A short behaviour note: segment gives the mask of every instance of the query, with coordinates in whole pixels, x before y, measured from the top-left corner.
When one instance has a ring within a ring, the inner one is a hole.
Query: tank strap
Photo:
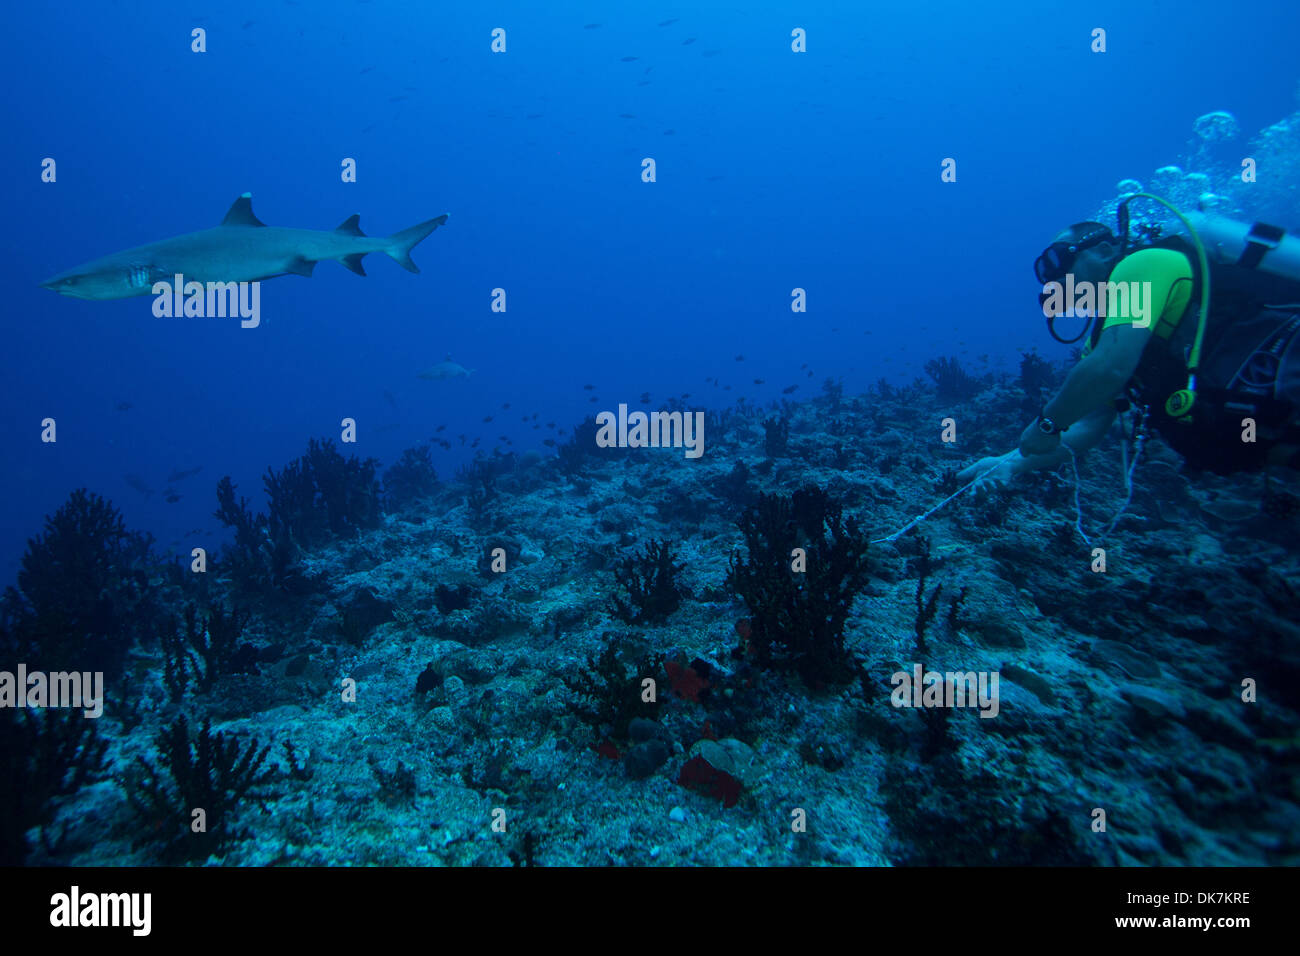
[[[1246,237],[1246,246],[1238,260],[1237,265],[1251,269],[1257,268],[1265,255],[1278,247],[1286,232],[1283,228],[1269,224],[1256,222],[1251,227]]]

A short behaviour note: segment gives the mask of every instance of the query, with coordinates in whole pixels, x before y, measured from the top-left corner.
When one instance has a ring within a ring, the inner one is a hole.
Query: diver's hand
[[[1006,485],[1021,472],[1024,460],[1018,451],[1008,456],[993,456],[984,458],[959,472],[957,477],[960,482],[969,482],[980,476],[973,489],[978,492],[986,491]]]
[[[1021,455],[1028,458],[1051,454],[1061,447],[1062,439],[1062,432],[1044,433],[1039,427],[1036,419],[1022,433],[1018,448]]]

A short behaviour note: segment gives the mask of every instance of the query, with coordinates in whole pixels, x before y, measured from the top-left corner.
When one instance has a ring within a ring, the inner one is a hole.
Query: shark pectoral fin
[[[223,226],[241,226],[262,227],[266,226],[254,214],[251,207],[251,193],[243,193],[231,206],[221,224]]]
[[[286,267],[286,273],[299,275],[307,277],[311,277],[316,261],[298,257],[290,262]]]
[[[418,273],[419,269],[410,257],[410,250],[446,221],[448,215],[444,214],[413,227],[401,231],[389,237],[391,244],[385,252],[407,271]]]
[[[337,233],[360,237],[366,237],[359,225],[359,214],[354,214],[347,219],[334,230]]]
[[[345,256],[338,260],[343,265],[352,272],[364,277],[366,273],[362,265],[362,258],[367,253],[359,253],[351,255]]]

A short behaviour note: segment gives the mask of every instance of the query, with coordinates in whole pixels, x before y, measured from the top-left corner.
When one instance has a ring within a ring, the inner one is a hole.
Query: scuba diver
[[[1035,275],[1044,288],[1040,298],[1052,337],[1068,345],[1089,337],[1081,357],[1057,393],[1021,435],[1017,448],[1005,455],[983,459],[959,473],[960,480],[977,479],[976,488],[1001,485],[1020,474],[1060,464],[1098,443],[1119,414],[1132,412],[1135,441],[1148,425],[1194,469],[1224,474],[1267,469],[1271,464],[1300,469],[1300,237],[1266,224],[1247,225],[1217,216],[1180,212],[1161,198],[1140,192],[1125,199],[1118,209],[1120,236],[1099,222],[1081,222],[1060,233],[1035,261]],[[1128,204],[1140,196],[1170,208],[1189,233],[1160,237],[1158,225],[1141,228],[1137,240],[1130,236]],[[1064,340],[1055,331],[1058,317],[1091,314],[1080,335]]]

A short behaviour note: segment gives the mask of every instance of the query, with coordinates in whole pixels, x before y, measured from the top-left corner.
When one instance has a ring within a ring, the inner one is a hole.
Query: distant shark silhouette
[[[67,296],[93,300],[108,300],[151,294],[155,281],[170,281],[179,273],[188,282],[233,282],[261,280],[288,274],[310,276],[318,260],[333,259],[359,275],[366,275],[360,260],[371,252],[384,252],[409,272],[419,273],[409,251],[448,219],[445,214],[384,238],[368,238],[359,228],[359,215],[351,216],[332,232],[267,226],[254,216],[249,192],[235,200],[219,226],[132,248],[89,262],[44,281],[41,286]]]
[[[467,378],[476,370],[468,369],[452,361],[451,355],[447,354],[444,361],[417,374],[419,378],[433,380],[439,380],[454,379],[463,377]]]

